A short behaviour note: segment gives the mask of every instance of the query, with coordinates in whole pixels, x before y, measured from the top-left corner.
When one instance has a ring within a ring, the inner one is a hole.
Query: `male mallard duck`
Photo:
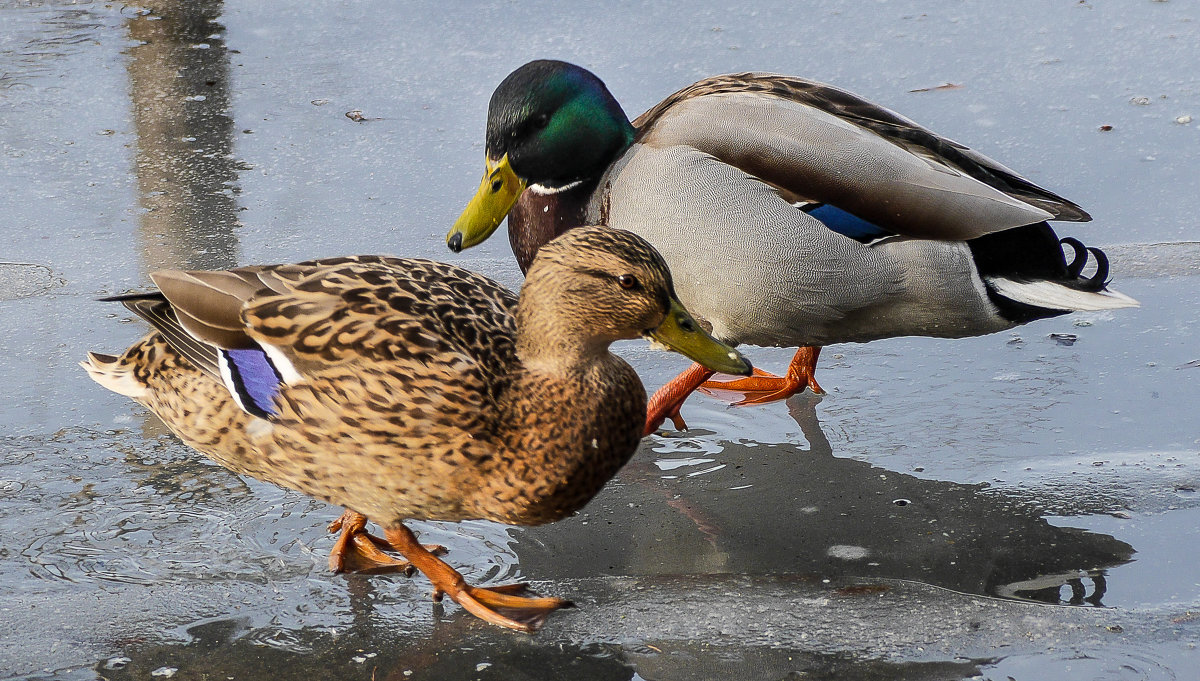
[[[546,60],[527,63],[508,76],[492,95],[487,122],[485,175],[477,193],[446,238],[454,251],[483,242],[508,214],[510,243],[520,265],[526,269],[540,246],[576,224],[601,224],[637,232],[657,247],[671,267],[682,302],[723,342],[799,347],[785,378],[756,371],[755,378],[705,385],[765,394],[748,402],[782,398],[809,387],[821,393],[813,375],[820,346],[908,335],[959,337],[986,334],[1066,312],[1135,306],[1135,300],[1106,288],[1108,268],[1105,254],[1070,238],[1060,241],[1046,220],[1087,221],[1091,217],[1073,203],[1035,185],[988,158],[842,89],[793,77],[750,73],[712,77],[678,91],[631,123],[598,77],[573,64]],[[678,406],[713,373],[694,366],[654,395],[647,433],[669,416],[682,428]],[[1097,264],[1091,277],[1082,274],[1090,255]],[[1062,243],[1074,250],[1071,264],[1065,261]]]
[[[535,630],[552,610],[569,605],[566,600],[528,596],[522,584],[483,589],[466,585],[461,575],[418,542],[402,521],[484,519],[531,526],[564,518],[586,504],[632,455],[643,433],[646,393],[633,368],[608,351],[612,341],[650,337],[716,370],[749,375],[751,366],[738,353],[706,335],[677,301],[666,264],[648,243],[631,233],[599,228],[576,229],[539,250],[519,298],[493,281],[454,266],[430,261],[367,256],[207,272],[161,271],[151,276],[161,291],[117,298],[156,328],[118,357],[92,354],[82,365],[100,385],[138,401],[159,416],[182,440],[227,468],[354,510],[340,521],[361,531],[366,516],[385,527],[386,543],[432,580],[436,599],[444,594],[487,622],[525,631]],[[350,540],[351,548],[372,542]]]

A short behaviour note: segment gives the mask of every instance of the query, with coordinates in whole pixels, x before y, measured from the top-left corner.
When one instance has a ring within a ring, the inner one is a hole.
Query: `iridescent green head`
[[[493,93],[489,108],[486,138],[486,170],[478,192],[448,234],[447,243],[455,252],[486,240],[508,213],[526,187],[533,185],[544,191],[553,191],[581,181],[597,178],[632,143],[635,131],[622,109],[599,78],[583,68],[562,61],[538,60],[524,65],[506,77]]]
[[[540,60],[526,64],[512,73],[497,87],[490,100],[486,142],[487,159],[498,160],[507,155],[514,174],[530,183],[553,189],[581,180],[597,177],[632,142],[634,131],[624,112],[600,79],[583,68],[562,61]]]

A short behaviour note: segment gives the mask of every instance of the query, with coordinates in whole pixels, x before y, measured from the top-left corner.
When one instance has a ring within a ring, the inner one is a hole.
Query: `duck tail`
[[[1077,239],[1070,237],[1059,239],[1050,226],[1044,222],[991,234],[968,241],[980,275],[987,288],[989,296],[1003,316],[1017,323],[1077,311],[1095,311],[1139,306],[1138,302],[1132,298],[1109,288],[1109,259],[1101,249],[1086,246]],[[1091,274],[1084,274],[1090,265],[1095,267]],[[1069,263],[1063,250],[1071,250]]]
[[[88,352],[86,360],[79,363],[82,368],[87,371],[90,377],[100,385],[114,392],[137,400],[144,397],[147,392],[147,387],[134,376],[133,367],[128,363],[122,362],[120,357],[100,353]]]
[[[1095,290],[1090,290],[1071,285],[1072,282],[1064,282],[1049,280],[1021,281],[999,277],[986,277],[986,283],[995,293],[1011,301],[1043,309],[1067,312],[1074,311],[1094,311],[1135,307],[1140,305],[1138,301],[1120,292],[1103,287]]]

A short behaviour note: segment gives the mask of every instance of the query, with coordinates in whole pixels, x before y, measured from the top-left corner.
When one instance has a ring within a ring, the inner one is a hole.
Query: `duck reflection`
[[[982,671],[977,661],[899,662],[773,646],[724,646],[711,641],[682,641],[633,644],[550,642],[480,630],[477,622],[459,617],[436,623],[429,632],[413,635],[398,631],[394,624],[369,612],[367,617],[355,617],[353,625],[334,632],[327,628],[279,629],[275,627],[252,628],[244,619],[210,621],[187,629],[187,644],[142,643],[123,648],[120,656],[98,663],[94,669],[107,681],[149,678],[167,668],[187,678],[331,679],[385,681],[492,681],[530,680],[547,681],[628,681],[640,679],[667,681],[724,678],[760,681],[800,678],[816,681],[929,681],[977,677]],[[363,603],[374,601],[367,586],[358,595]]]
[[[817,397],[796,396],[787,404],[809,445],[720,442],[716,454],[712,442],[686,438],[648,440],[642,453],[580,516],[549,526],[522,530],[513,545],[523,571],[550,579],[604,575],[702,574],[798,574],[832,578],[852,576],[911,580],[968,593],[1028,599],[1054,603],[1100,605],[1106,589],[1105,570],[1131,561],[1133,547],[1110,536],[1047,523],[1027,501],[984,486],[925,479],[880,468],[861,461],[836,457],[816,414]]]
[[[816,415],[816,400],[793,398],[788,404],[808,444],[719,443],[686,438],[648,441],[640,456],[584,515],[555,525],[520,531],[514,546],[522,569],[551,580],[602,575],[689,575],[676,585],[673,577],[644,581],[637,597],[668,604],[694,596],[695,581],[704,575],[751,574],[783,576],[773,587],[846,599],[875,594],[872,583],[846,577],[907,579],[973,593],[1099,605],[1105,589],[1104,569],[1129,561],[1133,549],[1109,536],[1048,525],[1030,505],[979,486],[927,480],[836,457]],[[982,673],[979,660],[901,662],[787,646],[672,638],[617,644],[627,635],[622,618],[601,618],[586,637],[526,638],[488,629],[454,607],[428,618],[429,603],[389,593],[405,577],[352,575],[335,582],[319,579],[321,590],[292,591],[295,602],[257,607],[255,618],[204,621],[188,629],[186,644],[156,640],[121,645],[118,656],[98,663],[95,670],[109,680],[147,678],[159,669],[178,669],[181,677],[389,679],[568,679],[575,681],[683,680],[697,678],[914,680],[975,677]],[[778,597],[749,588],[742,601],[746,608],[777,607]],[[606,593],[604,579],[576,583],[587,599]],[[580,608],[583,619],[607,609],[605,597]],[[822,586],[824,576],[843,586]]]
[[[237,235],[237,172],[246,168],[233,157],[234,122],[229,113],[231,109],[229,51],[223,39],[224,27],[217,21],[223,9],[222,0],[162,0],[151,10],[128,9],[126,28],[135,45],[127,50],[129,85],[136,139],[135,169],[141,207],[139,236],[144,274],[160,269],[224,269],[239,265],[239,243]],[[155,416],[142,411],[144,435],[154,437],[167,430]],[[175,471],[171,466],[156,465],[148,473],[167,486]]]
[[[162,0],[150,11],[135,15],[126,22],[130,38],[139,43],[128,50],[128,68],[135,129],[137,134],[136,171],[142,209],[140,233],[146,271],[166,268],[221,269],[236,266],[238,258],[236,187],[237,173],[242,167],[232,158],[234,123],[228,112],[231,107],[229,53],[222,38],[223,26],[217,22],[223,3],[219,0]]]
[[[94,668],[108,681],[150,678],[157,670],[172,669],[189,678],[358,679],[376,681],[526,679],[545,681],[628,681],[635,678],[633,667],[623,660],[620,647],[602,644],[571,644],[539,645],[537,639],[484,630],[472,618],[450,617],[411,632],[404,622],[379,612],[376,588],[379,579],[356,574],[348,578],[350,611],[348,619],[336,627],[285,628],[269,625],[255,627],[244,617],[203,622],[187,628],[187,643],[143,642],[121,647],[119,656],[100,662]]]

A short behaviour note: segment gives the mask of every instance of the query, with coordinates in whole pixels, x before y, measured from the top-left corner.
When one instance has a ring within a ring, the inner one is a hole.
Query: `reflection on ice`
[[[145,269],[222,269],[239,265],[236,201],[237,173],[242,167],[233,157],[234,122],[229,113],[232,102],[228,52],[222,36],[223,28],[217,21],[224,7],[221,0],[164,0],[153,11],[136,13],[127,20],[129,37],[137,43],[128,49],[128,67],[137,143],[136,171],[142,206],[140,233]]]
[[[1091,581],[1103,580],[1104,570],[1130,561],[1134,548],[1107,535],[1050,525],[1029,502],[983,486],[924,479],[836,456],[816,413],[817,399],[797,395],[787,405],[807,441],[806,449],[791,443],[746,445],[722,441],[719,453],[703,457],[724,467],[718,471],[705,460],[699,476],[663,476],[657,472],[665,459],[656,459],[652,468],[637,458],[617,478],[624,484],[607,489],[578,519],[521,532],[515,547],[522,568],[547,579],[601,575],[712,574],[803,574],[829,578],[850,576],[906,579],[973,594],[1100,604],[1103,586],[1085,598],[1049,598],[1050,593],[1086,574]],[[596,526],[629,527],[628,532],[598,533]],[[697,465],[702,457],[665,460]],[[672,450],[685,449],[680,438],[669,443]]]
[[[696,466],[704,464],[712,463],[715,459],[686,457],[675,459],[658,459],[653,463],[661,470],[668,471],[687,466]]]

